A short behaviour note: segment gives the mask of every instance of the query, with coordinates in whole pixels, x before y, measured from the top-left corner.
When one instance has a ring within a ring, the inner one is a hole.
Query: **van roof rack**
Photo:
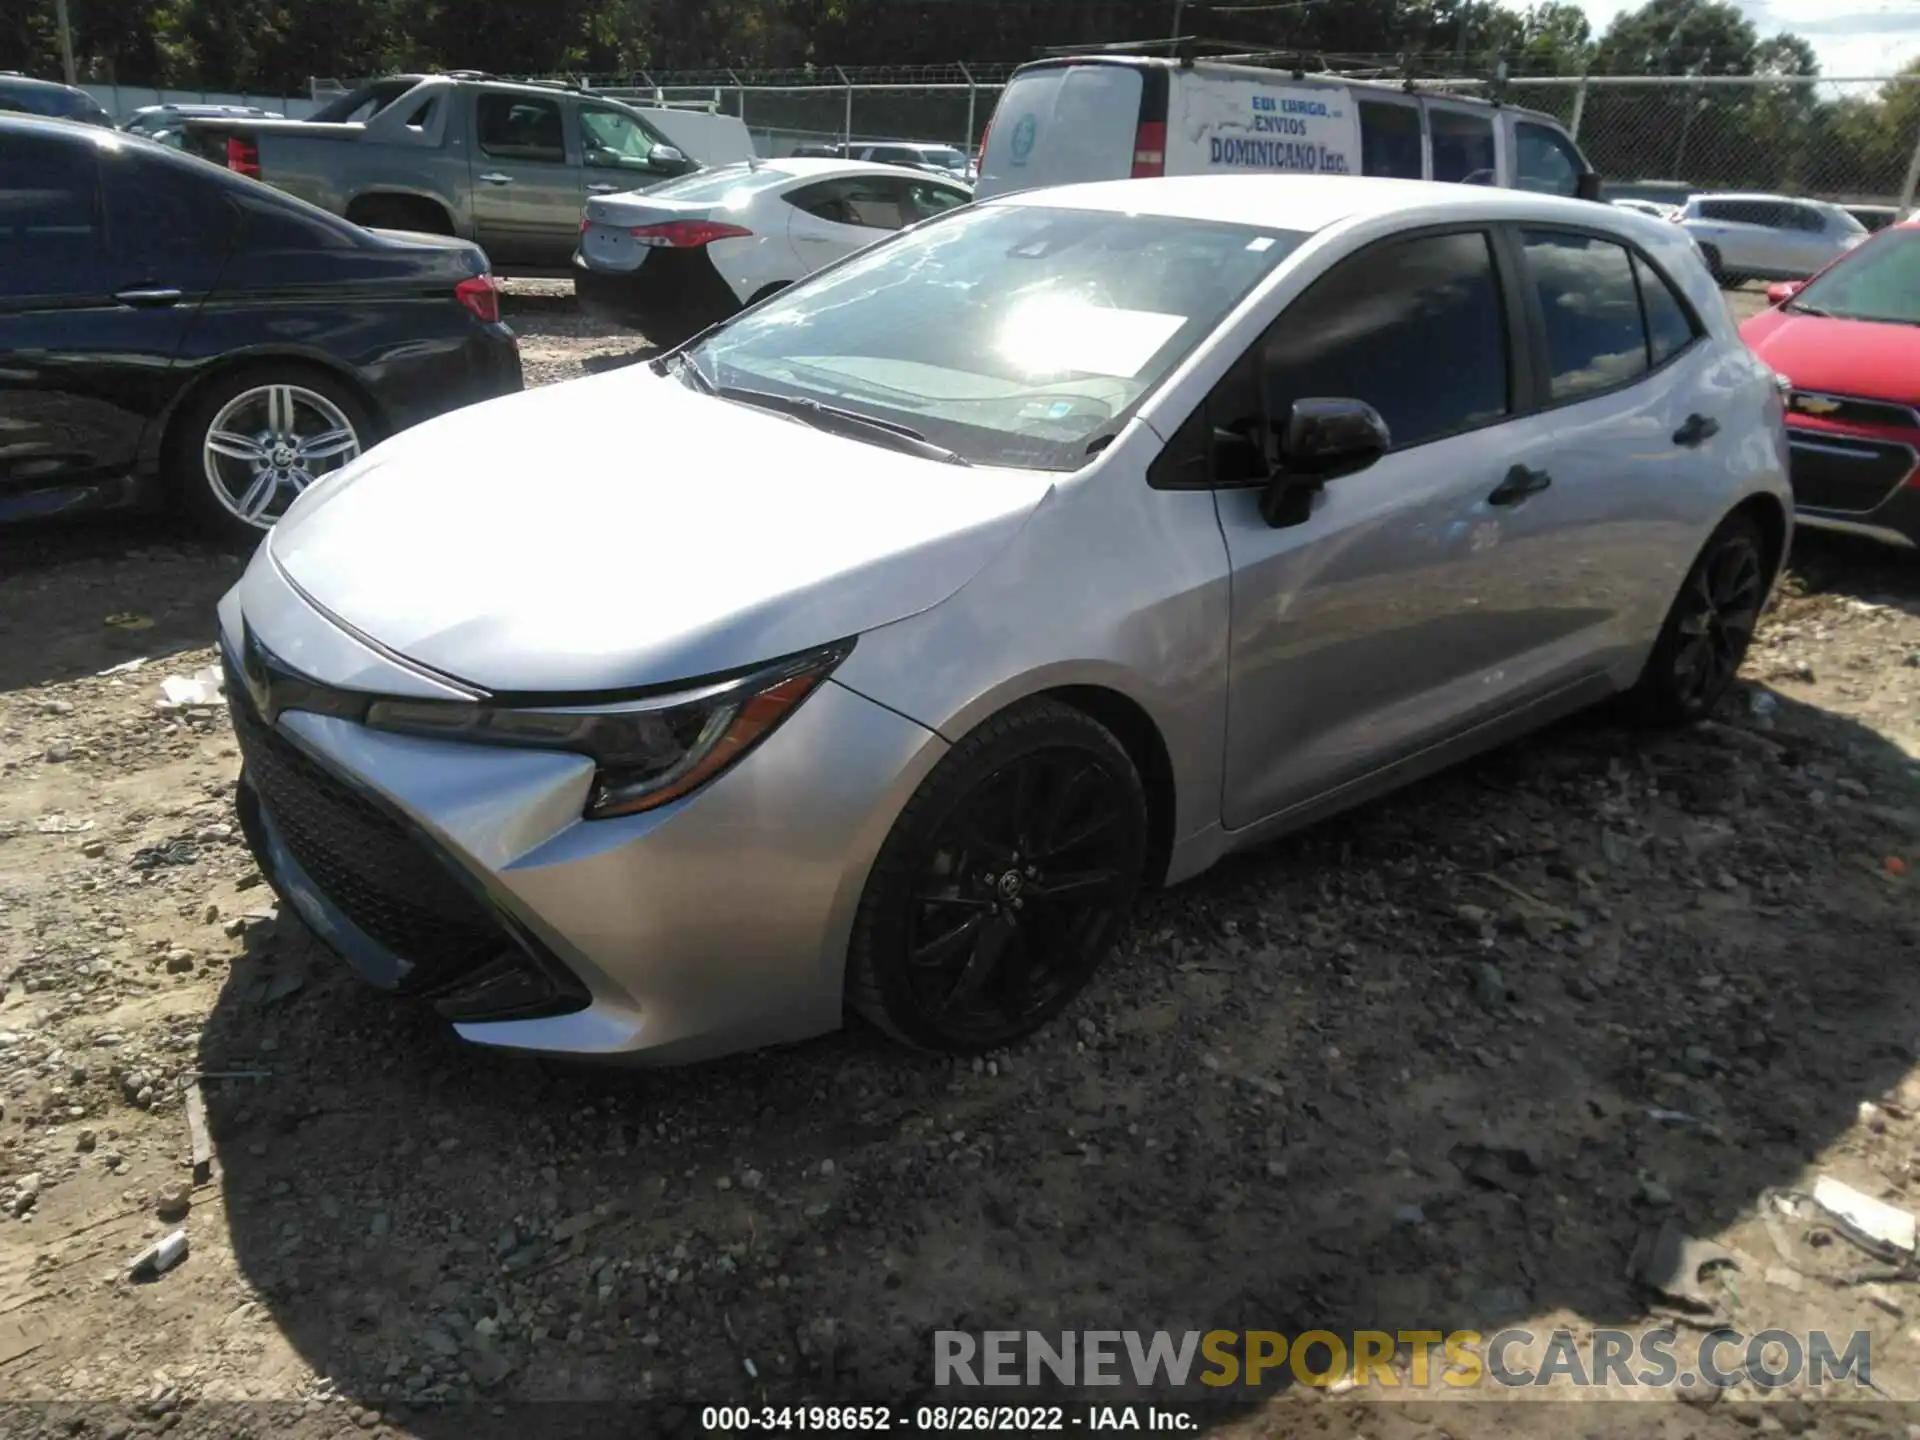
[[[1319,53],[1292,49],[1272,50],[1249,50],[1245,41],[1218,40],[1196,35],[1181,35],[1162,39],[1045,47],[1039,53],[1045,58],[1066,58],[1075,56],[1107,54],[1174,59],[1187,66],[1199,61],[1255,65],[1287,70],[1302,74],[1321,72],[1330,68]]]

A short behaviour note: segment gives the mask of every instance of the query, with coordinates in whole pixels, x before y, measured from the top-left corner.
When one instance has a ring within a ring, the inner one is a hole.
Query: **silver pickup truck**
[[[563,87],[439,75],[388,77],[334,101],[307,121],[212,118],[186,121],[185,148],[367,226],[455,235],[481,244],[496,267],[563,267],[570,262],[586,197],[636,189],[707,166],[750,158],[753,146],[744,126],[733,117],[632,105]]]

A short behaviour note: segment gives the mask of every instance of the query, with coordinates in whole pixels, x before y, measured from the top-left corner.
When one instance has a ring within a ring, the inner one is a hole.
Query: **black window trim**
[[[1557,221],[1506,221],[1499,226],[1506,231],[1528,319],[1530,367],[1536,404],[1525,414],[1541,414],[1613,395],[1645,381],[1693,351],[1709,334],[1692,302],[1659,265],[1634,241],[1604,228]],[[1538,288],[1525,261],[1522,232],[1574,235],[1615,245],[1629,253],[1648,369],[1606,387],[1555,400],[1551,394],[1551,360],[1543,311],[1539,303]],[[1694,331],[1691,340],[1657,365],[1652,363],[1652,337],[1636,265],[1643,266],[1666,285]]]
[[[1522,419],[1547,407],[1538,403],[1545,394],[1544,358],[1529,324],[1524,266],[1519,263],[1517,238],[1502,221],[1477,220],[1448,222],[1411,228],[1380,238],[1339,257],[1287,303],[1240,355],[1235,356],[1212,387],[1175,429],[1146,471],[1149,488],[1172,491],[1221,491],[1264,487],[1269,481],[1181,483],[1156,475],[1161,458],[1169,455],[1197,416],[1203,416],[1216,393],[1265,341],[1273,326],[1335,270],[1384,247],[1412,241],[1475,233],[1486,239],[1506,338],[1508,367],[1506,412],[1487,421],[1432,435],[1410,445],[1395,444],[1386,454],[1397,455]]]

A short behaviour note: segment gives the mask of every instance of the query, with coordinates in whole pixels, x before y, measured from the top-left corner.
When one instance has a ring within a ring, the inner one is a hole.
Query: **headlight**
[[[368,708],[366,723],[373,728],[412,735],[499,746],[572,752],[594,759],[598,770],[584,815],[591,820],[633,814],[659,807],[692,792],[736,763],[798,707],[853,648],[849,640],[691,691],[595,706],[514,708],[462,702],[379,700]]]

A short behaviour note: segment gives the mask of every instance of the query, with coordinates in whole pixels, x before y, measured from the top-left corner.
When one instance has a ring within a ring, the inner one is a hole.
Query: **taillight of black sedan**
[[[0,521],[161,500],[177,506],[217,533],[245,542],[270,526],[306,487],[350,463],[380,438],[445,411],[522,388],[518,343],[501,320],[497,288],[479,248],[453,238],[368,231],[229,170],[120,132],[0,115],[0,192],[18,200],[0,212],[0,413]]]

